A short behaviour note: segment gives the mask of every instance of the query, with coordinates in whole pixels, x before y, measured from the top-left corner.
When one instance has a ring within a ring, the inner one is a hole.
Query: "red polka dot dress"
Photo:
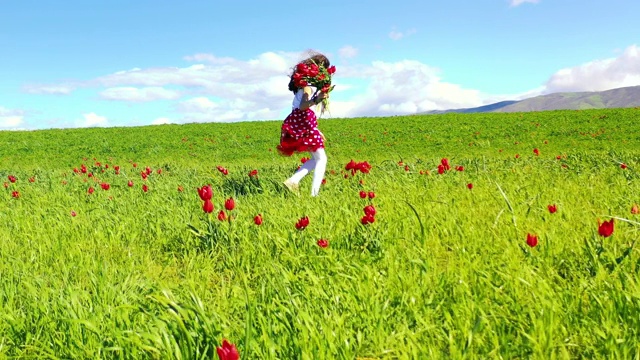
[[[280,144],[276,147],[282,155],[290,156],[297,152],[314,152],[320,148],[324,148],[324,144],[321,133],[318,129],[316,114],[310,108],[305,110],[300,110],[299,107],[302,97],[303,89],[299,89],[294,99],[292,112],[287,116],[282,125],[281,130],[281,137]]]

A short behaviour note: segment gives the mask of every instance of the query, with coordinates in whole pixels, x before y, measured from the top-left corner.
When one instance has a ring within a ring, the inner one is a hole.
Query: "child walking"
[[[281,128],[281,141],[277,148],[283,155],[290,156],[296,152],[311,152],[311,158],[307,161],[288,179],[283,184],[292,191],[297,191],[300,182],[309,172],[314,171],[310,196],[316,197],[319,193],[326,168],[327,158],[324,148],[325,137],[318,128],[316,115],[311,107],[320,104],[324,98],[328,98],[328,91],[314,91],[308,86],[300,86],[299,82],[295,81],[292,73],[288,89],[293,92],[292,112],[287,116]],[[302,64],[322,66],[327,69],[331,66],[327,57],[321,54],[316,54],[302,61]]]

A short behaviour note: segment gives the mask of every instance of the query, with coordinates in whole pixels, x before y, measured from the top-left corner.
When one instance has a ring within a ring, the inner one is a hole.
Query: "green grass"
[[[0,132],[0,176],[7,185],[0,193],[0,356],[10,358],[211,358],[224,337],[237,346],[243,359],[604,358],[640,358],[639,217],[629,211],[639,198],[640,134],[638,109],[499,114],[457,114],[319,121],[327,138],[328,172],[320,197],[310,198],[310,179],[304,179],[300,197],[285,191],[280,183],[295,170],[301,156],[288,158],[276,154],[280,122],[168,125],[154,127]],[[205,215],[196,188],[206,184],[213,185],[215,213]],[[344,178],[344,165],[351,159],[372,163],[371,173]],[[220,222],[215,216],[229,196],[237,200],[232,221]],[[606,239],[598,235],[598,221],[616,217],[614,234]],[[378,209],[375,224],[360,225],[364,206],[371,203]],[[437,175],[437,166],[444,157],[465,169]],[[309,228],[299,232],[294,225],[302,215],[310,218]],[[540,244],[533,249],[526,245],[527,233],[537,234]],[[376,192],[373,200],[359,199],[359,190]],[[73,173],[83,163],[95,177]],[[139,173],[148,166],[154,171],[144,182]],[[252,217],[262,213],[265,223],[256,227]],[[315,245],[320,238],[330,241],[326,250]],[[227,177],[216,170],[217,164],[230,169]],[[252,168],[259,170],[257,181],[247,177]],[[548,204],[558,204],[558,213],[549,214]],[[100,182],[110,183],[110,190],[101,190]],[[10,184],[8,174],[19,179]]]

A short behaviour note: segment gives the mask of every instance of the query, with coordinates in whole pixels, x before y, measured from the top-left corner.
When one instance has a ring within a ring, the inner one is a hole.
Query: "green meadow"
[[[242,359],[567,359],[571,358],[640,359],[640,215],[631,213],[633,204],[640,204],[640,108],[500,114],[455,114],[319,120],[319,125],[327,138],[328,170],[319,198],[310,197],[311,175],[303,180],[299,195],[281,186],[306,156],[282,157],[276,151],[281,121],[224,124],[220,123],[9,132],[0,132],[0,277],[0,358],[33,359],[217,359],[216,348],[225,339],[237,346]],[[209,183],[213,190],[214,212],[205,214],[197,189]],[[345,166],[351,160],[371,163],[370,173],[346,171]],[[375,222],[363,226],[361,222],[367,204],[376,207]],[[614,231],[609,237],[599,235],[599,222],[614,220]],[[303,230],[296,229],[296,222],[307,215],[310,224]],[[452,168],[439,175],[438,166],[445,157]],[[223,203],[233,197],[235,209],[226,211]],[[534,248],[527,243],[528,234],[539,240]],[[362,199],[359,192],[374,193],[375,197]],[[263,224],[253,223],[259,213]],[[221,210],[228,219],[217,219]]]

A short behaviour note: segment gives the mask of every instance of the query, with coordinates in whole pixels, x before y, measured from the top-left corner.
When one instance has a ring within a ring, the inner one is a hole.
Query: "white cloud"
[[[525,3],[530,3],[534,4],[539,3],[540,0],[510,0],[510,6],[512,7],[516,7]]]
[[[416,33],[418,31],[414,28],[411,28],[404,32],[398,31],[394,29],[390,32],[388,36],[393,40],[399,40],[405,37],[407,37]]]
[[[172,124],[173,123],[171,120],[171,119],[165,117],[161,117],[154,120],[153,120],[151,124],[154,125]]]
[[[108,121],[106,117],[98,115],[92,112],[93,113],[83,114],[83,119],[76,121],[76,127],[104,127],[108,125]]]
[[[128,87],[116,87],[112,88],[109,88],[101,92],[100,95],[103,99],[110,100],[137,102],[145,102],[157,100],[172,100],[180,97],[180,92],[159,87],[146,87],[142,88]]]
[[[60,95],[67,95],[71,93],[77,86],[69,84],[47,85],[35,85],[25,85],[23,88],[24,91],[31,94],[37,94]]]
[[[615,88],[640,85],[640,47],[633,45],[626,48],[624,52],[617,57],[603,60],[596,60],[575,67],[562,69],[551,76],[545,85],[545,93],[559,92],[580,91],[601,91]]]
[[[15,129],[23,123],[24,116],[24,112],[21,110],[10,109],[0,106],[0,129]]]
[[[348,59],[356,57],[358,54],[358,49],[350,45],[346,45],[339,49],[338,52],[339,56],[343,58]]]

